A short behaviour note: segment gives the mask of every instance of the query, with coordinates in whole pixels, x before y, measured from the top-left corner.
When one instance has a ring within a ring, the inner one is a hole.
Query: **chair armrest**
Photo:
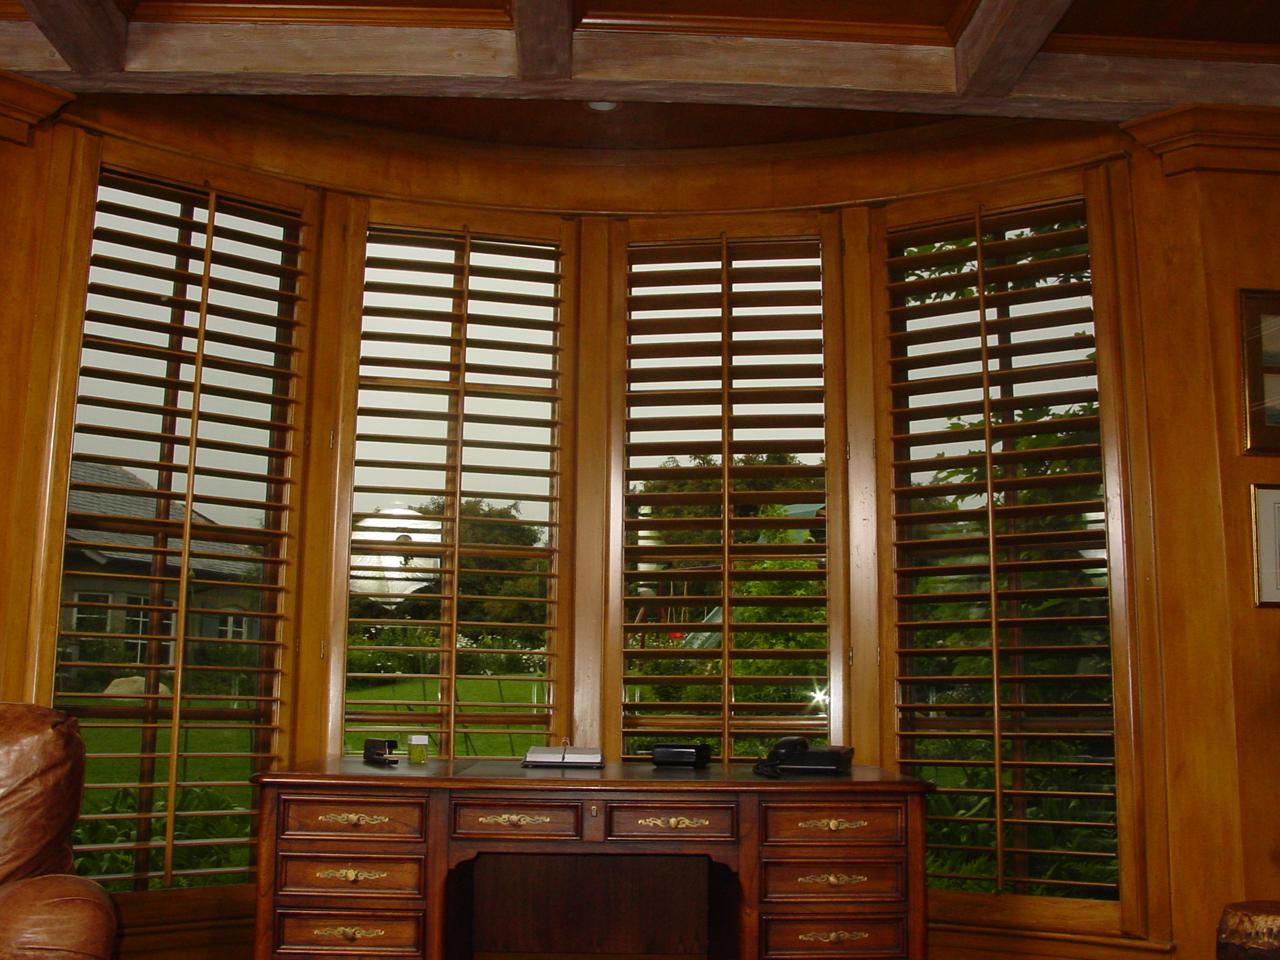
[[[14,881],[0,886],[0,915],[4,920],[0,927],[0,957],[9,960],[109,960],[113,953],[116,919],[114,907],[109,897],[97,883],[82,877],[68,874],[50,874]]]

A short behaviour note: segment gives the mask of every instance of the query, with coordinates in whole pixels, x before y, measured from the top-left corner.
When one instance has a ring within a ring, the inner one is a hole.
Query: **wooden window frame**
[[[607,460],[607,477],[601,489],[608,507],[604,582],[600,584],[606,617],[604,649],[577,652],[581,673],[601,677],[596,722],[607,756],[622,754],[623,624],[623,581],[622,494],[625,463],[621,448],[626,433],[625,375],[627,352],[627,252],[630,245],[724,238],[728,241],[774,237],[814,236],[820,239],[822,253],[825,401],[827,468],[828,605],[827,616],[830,697],[828,732],[830,742],[855,746],[857,762],[876,763],[878,755],[875,728],[855,723],[850,703],[857,703],[860,718],[879,702],[874,675],[854,677],[849,665],[855,643],[850,641],[849,576],[849,420],[845,319],[845,286],[847,279],[840,215],[832,212],[800,211],[778,213],[631,219],[609,225],[607,248],[608,313],[597,318],[597,333],[608,342],[611,375],[603,401],[608,411],[608,446],[592,453]],[[594,315],[584,304],[584,326]]]
[[[79,345],[85,310],[90,247],[100,175],[103,170],[201,191],[210,190],[239,202],[266,207],[286,207],[299,211],[302,234],[300,267],[303,280],[297,289],[297,354],[307,357],[315,238],[317,231],[317,192],[299,184],[67,126],[55,131],[55,163],[67,172],[65,204],[53,210],[61,225],[56,242],[59,251],[84,251],[84,256],[58,256],[56,268],[42,273],[37,297],[52,321],[48,341],[50,420],[47,480],[38,503],[43,535],[36,548],[35,565],[42,572],[33,591],[31,614],[36,637],[27,663],[26,686],[33,701],[49,704],[53,696],[60,603],[60,578],[78,374]],[[165,904],[181,902],[234,924],[250,905],[247,899],[252,883],[189,888],[168,887],[151,891],[113,894],[123,916],[146,918],[165,914]],[[286,643],[280,655],[277,688],[281,691],[272,752],[287,764],[294,737],[291,718],[295,650]],[[295,596],[296,566],[292,553],[284,558],[283,595]],[[288,543],[298,543],[301,511],[292,508],[283,535]],[[306,422],[306,395],[297,392],[292,423]],[[291,478],[290,502],[300,502],[301,476]],[[293,617],[287,606],[281,613],[286,622]]]
[[[335,386],[317,407],[317,416],[332,423],[328,450],[314,451],[306,469],[318,469],[333,481],[332,499],[320,507],[333,520],[332,534],[314,545],[306,561],[307,577],[322,577],[327,602],[302,613],[303,623],[323,623],[324,637],[321,647],[327,695],[323,706],[327,753],[343,749],[347,586],[350,561],[356,425],[355,399],[358,381],[365,238],[371,226],[400,230],[481,235],[559,245],[562,268],[560,319],[560,470],[556,495],[560,505],[558,554],[554,562],[558,579],[559,620],[548,648],[553,703],[548,735],[554,741],[572,735],[574,604],[574,547],[576,524],[576,442],[575,407],[577,302],[578,226],[568,218],[513,212],[473,210],[384,199],[334,198],[334,217],[342,216],[346,230],[325,234],[321,256],[330,265],[325,275],[345,277],[347,289],[322,291],[320,311],[327,305],[333,312],[317,331],[335,345],[318,362],[312,376]]]
[[[1121,894],[1117,902],[940,891],[930,891],[930,928],[942,934],[941,942],[963,944],[980,931],[986,947],[1008,936],[1034,939],[1073,935],[1116,947],[1168,940],[1171,926],[1167,869],[1162,867],[1164,798],[1149,785],[1164,783],[1164,758],[1142,731],[1160,727],[1159,705],[1137,699],[1139,663],[1155,663],[1159,642],[1141,614],[1149,612],[1154,601],[1147,590],[1139,590],[1135,570],[1153,562],[1151,539],[1134,540],[1135,512],[1150,496],[1130,451],[1132,422],[1142,414],[1123,386],[1140,360],[1125,350],[1122,319],[1134,315],[1136,303],[1127,171],[1119,161],[1085,170],[1070,170],[903,200],[870,212],[868,268],[877,357],[875,380],[876,397],[889,396],[887,269],[885,255],[887,231],[968,216],[980,206],[997,210],[1046,205],[1083,197],[1090,226],[1095,331],[1104,459],[1104,493],[1108,506],[1108,560],[1111,572],[1111,620],[1117,781],[1125,785],[1119,803]],[[881,731],[884,766],[896,755],[894,684],[897,640],[893,623],[893,552],[889,496],[882,496],[878,508],[877,553],[882,596],[879,625],[883,692]],[[888,402],[876,404],[877,491],[892,487],[892,419]],[[1147,753],[1138,752],[1139,740],[1147,743]]]

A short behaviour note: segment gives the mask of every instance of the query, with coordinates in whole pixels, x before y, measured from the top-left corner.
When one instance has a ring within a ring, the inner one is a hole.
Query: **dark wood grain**
[[[613,763],[600,770],[525,770],[513,761],[436,761],[410,769],[373,769],[353,760],[331,759],[304,769],[260,775],[265,816],[260,841],[257,960],[315,949],[440,960],[510,957],[647,957],[755,960],[777,954],[815,956],[900,955],[912,960],[924,958],[922,794],[931,787],[923,782],[863,766],[842,777],[770,780],[754,777],[747,767],[718,765],[702,770]],[[805,824],[812,818],[846,818],[858,827]],[[868,878],[848,882],[813,879],[825,873]],[[848,927],[851,936],[823,939]]]
[[[128,20],[112,0],[19,0],[50,43],[72,70],[83,73],[120,71],[124,68],[128,33]]]

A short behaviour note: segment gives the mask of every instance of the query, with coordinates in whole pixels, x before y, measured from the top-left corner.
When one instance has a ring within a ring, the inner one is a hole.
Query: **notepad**
[[[602,754],[598,747],[579,747],[566,745],[544,747],[536,746],[529,748],[521,766],[530,767],[575,767],[598,768],[603,767]]]

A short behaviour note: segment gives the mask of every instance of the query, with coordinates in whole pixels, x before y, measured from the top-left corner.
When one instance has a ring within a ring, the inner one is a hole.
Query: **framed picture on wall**
[[[1274,486],[1254,485],[1252,489],[1254,516],[1255,588],[1255,600],[1258,605],[1280,605],[1280,487]]]
[[[1245,451],[1253,453],[1280,453],[1280,291],[1242,290],[1241,305],[1244,371],[1245,423]]]

